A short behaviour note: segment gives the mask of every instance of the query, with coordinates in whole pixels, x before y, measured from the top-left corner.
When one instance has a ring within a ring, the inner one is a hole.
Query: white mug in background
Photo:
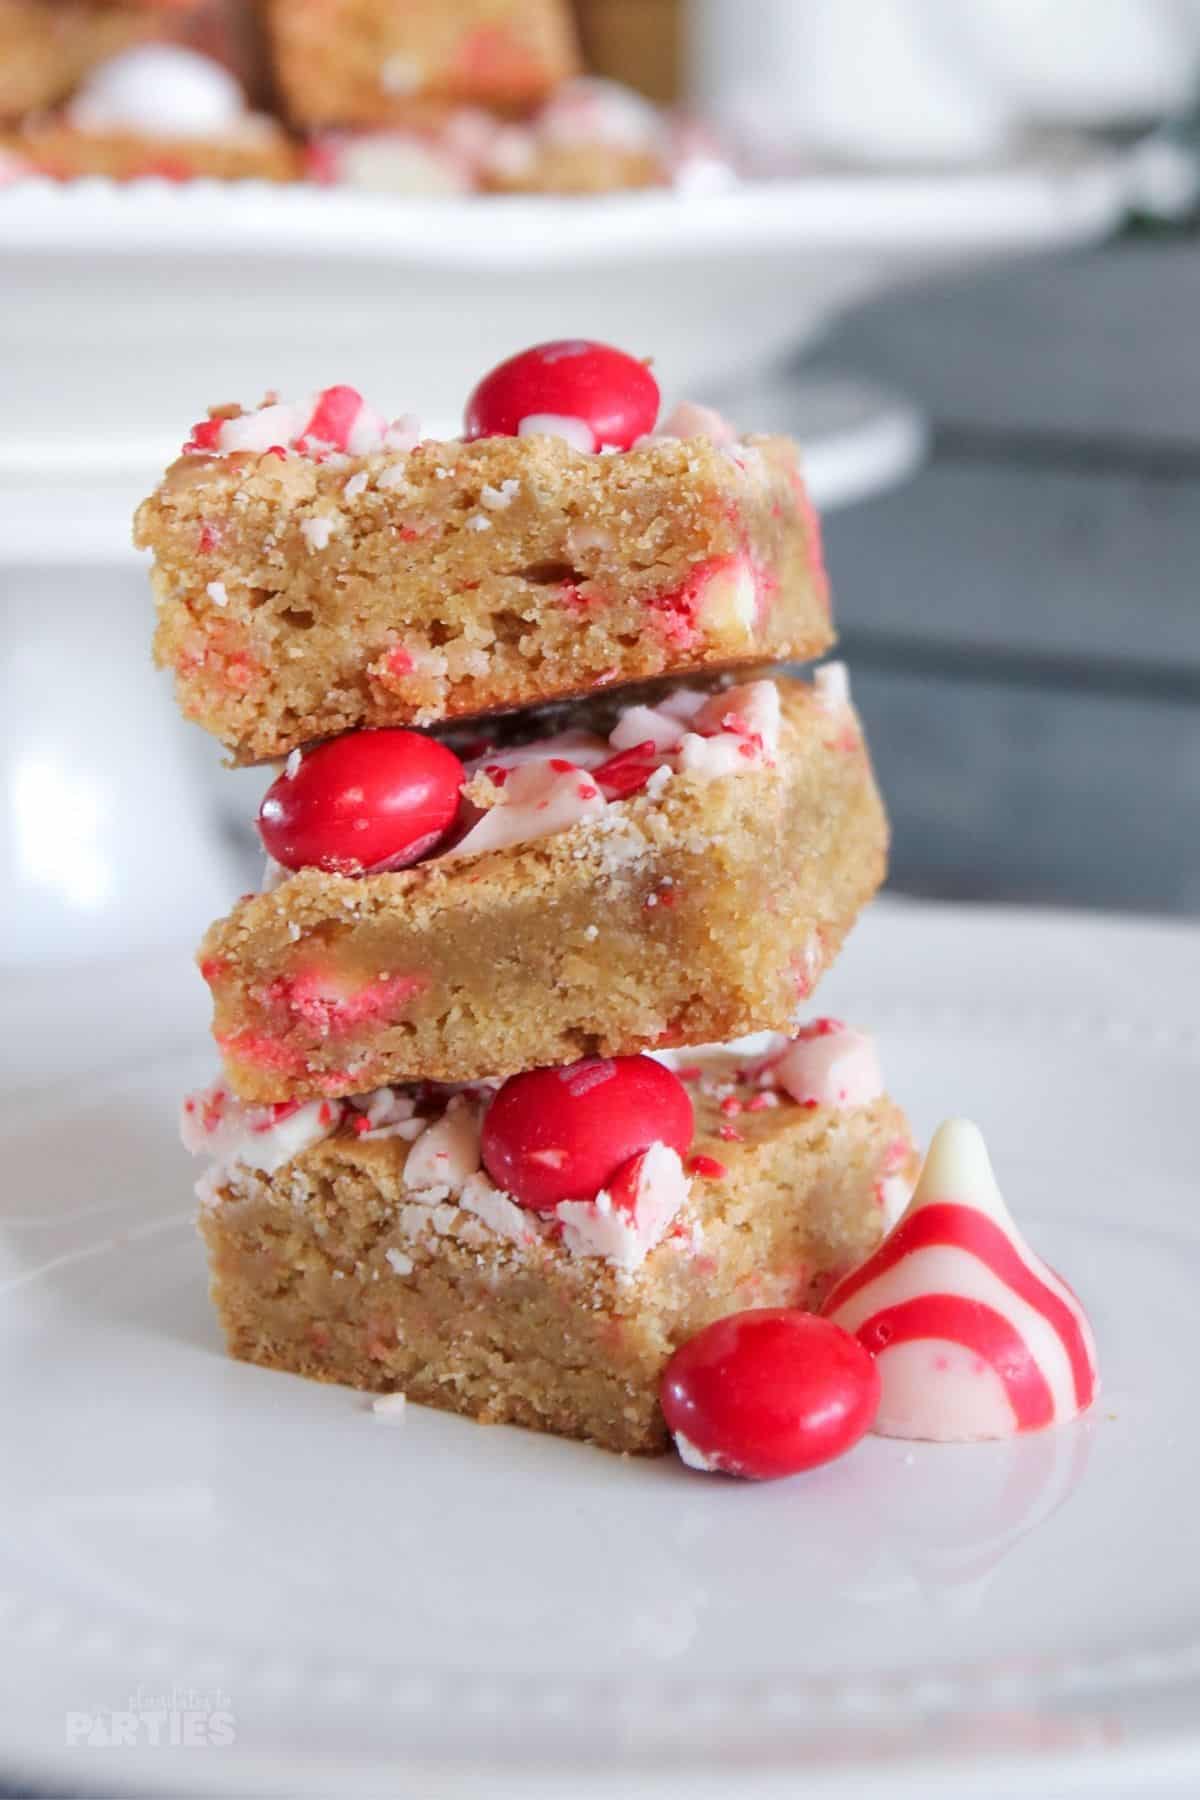
[[[955,40],[946,45],[937,15],[924,0],[690,0],[687,15],[689,80],[697,100],[756,157],[813,155],[876,163],[939,163],[975,160],[995,153],[1006,144],[1015,120],[973,58],[964,56]]]
[[[1200,6],[1196,0],[690,0],[687,14],[689,83],[697,100],[760,160],[812,155],[868,163],[951,164],[975,161],[1002,153],[1025,124],[1096,124],[1157,117],[1184,104],[1195,83],[1200,52]]]
[[[1030,122],[1094,127],[1156,120],[1195,102],[1200,74],[1200,0],[968,0],[923,0],[944,14],[946,34],[960,43],[965,56],[986,70],[1006,100]]]

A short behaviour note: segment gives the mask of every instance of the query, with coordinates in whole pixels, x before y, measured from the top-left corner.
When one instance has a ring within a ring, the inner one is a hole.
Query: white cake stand
[[[555,336],[587,335],[651,354],[668,399],[734,392],[814,339],[847,307],[891,286],[971,264],[1098,239],[1119,219],[1131,183],[1129,158],[1068,139],[1034,143],[1000,163],[946,171],[821,171],[703,194],[643,193],[589,201],[537,198],[416,201],[368,193],[245,185],[28,181],[0,191],[0,374],[6,403],[0,425],[0,526],[7,561],[111,560],[124,554],[127,512],[210,403],[349,380],[387,411],[415,413],[427,426],[454,421],[479,374],[518,347]],[[921,433],[912,410],[857,383],[789,398],[788,424],[806,443],[818,503],[832,507],[901,477],[920,453]]]

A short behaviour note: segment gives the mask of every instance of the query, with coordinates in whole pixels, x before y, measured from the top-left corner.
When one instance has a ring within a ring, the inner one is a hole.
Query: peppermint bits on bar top
[[[605,345],[568,340],[527,350],[482,377],[468,404],[465,437],[435,441],[400,406],[384,410],[351,387],[336,384],[295,398],[271,394],[259,407],[221,406],[190,430],[181,455],[137,513],[135,541],[151,551],[158,612],[155,658],[173,671],[183,712],[224,741],[239,764],[284,757],[295,748],[360,727],[430,727],[445,721],[534,706],[666,677],[688,677],[823,654],[834,640],[817,524],[790,440],[746,435],[708,409],[681,404],[659,421],[659,389],[647,361]]]

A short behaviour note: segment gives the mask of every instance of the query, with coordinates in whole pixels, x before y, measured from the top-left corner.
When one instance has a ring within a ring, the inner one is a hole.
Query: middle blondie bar
[[[708,696],[688,689],[621,711],[608,737],[583,731],[481,752],[466,790],[475,822],[447,851],[401,872],[343,876],[308,867],[244,901],[207,933],[199,965],[215,996],[214,1030],[231,1087],[245,1100],[274,1101],[347,1094],[415,1077],[454,1082],[664,1045],[714,1042],[759,1029],[785,1029],[884,875],[888,829],[862,736],[837,669],[817,681],[763,680]]]

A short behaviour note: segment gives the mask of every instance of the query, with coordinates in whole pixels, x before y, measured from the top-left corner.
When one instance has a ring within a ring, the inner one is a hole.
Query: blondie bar
[[[682,407],[650,440],[608,455],[577,450],[556,435],[491,436],[472,441],[420,442],[411,421],[389,426],[349,389],[334,389],[297,407],[278,405],[208,419],[136,517],[135,540],[154,554],[158,662],[174,669],[181,707],[245,762],[280,756],[313,739],[364,725],[418,724],[531,705],[604,686],[701,669],[820,655],[833,641],[817,525],[788,440],[768,437],[730,438],[704,409]]]
[[[181,44],[220,60],[246,81],[254,78],[253,34],[247,30],[242,7],[234,0],[0,0],[0,122],[14,124],[64,103],[94,67],[137,45],[161,42]]]
[[[658,1377],[674,1349],[710,1321],[746,1306],[817,1305],[836,1277],[865,1258],[906,1201],[916,1167],[907,1121],[883,1090],[869,1040],[823,1020],[790,1045],[775,1044],[753,1061],[711,1052],[678,1069],[694,1104],[694,1141],[680,1154],[657,1143],[593,1197],[532,1211],[496,1185],[484,1163],[492,1085],[451,1093],[427,1085],[287,1108],[245,1108],[220,1087],[191,1098],[185,1110],[185,1141],[217,1162],[201,1184],[201,1227],[210,1251],[213,1295],[232,1355],[267,1366],[438,1406],[489,1422],[514,1422],[627,1452],[660,1453],[669,1443],[658,1405]],[[555,1073],[582,1086],[605,1080],[613,1065],[587,1064]]]
[[[214,1030],[231,1087],[246,1099],[269,1101],[348,1093],[415,1076],[451,1081],[507,1074],[536,1065],[665,1045],[726,1040],[755,1029],[785,1029],[884,875],[888,829],[861,733],[837,671],[821,671],[815,688],[796,680],[762,681],[709,696],[688,690],[622,709],[608,737],[577,728],[548,740],[480,749],[466,771],[464,833],[416,866],[393,873],[339,874],[308,866],[242,902],[206,935],[198,961],[214,997]]]
[[[31,118],[6,144],[38,172],[63,180],[90,174],[120,180],[152,176],[182,181],[196,178],[290,180],[299,173],[299,152],[276,120],[249,110],[243,85],[221,61],[181,44],[151,43],[126,50],[93,68],[65,106],[57,113]]]
[[[289,116],[297,126],[378,125],[410,119],[431,103],[462,102],[519,112],[535,105],[559,83],[577,72],[577,51],[567,0],[267,0],[266,10],[278,84]]]

